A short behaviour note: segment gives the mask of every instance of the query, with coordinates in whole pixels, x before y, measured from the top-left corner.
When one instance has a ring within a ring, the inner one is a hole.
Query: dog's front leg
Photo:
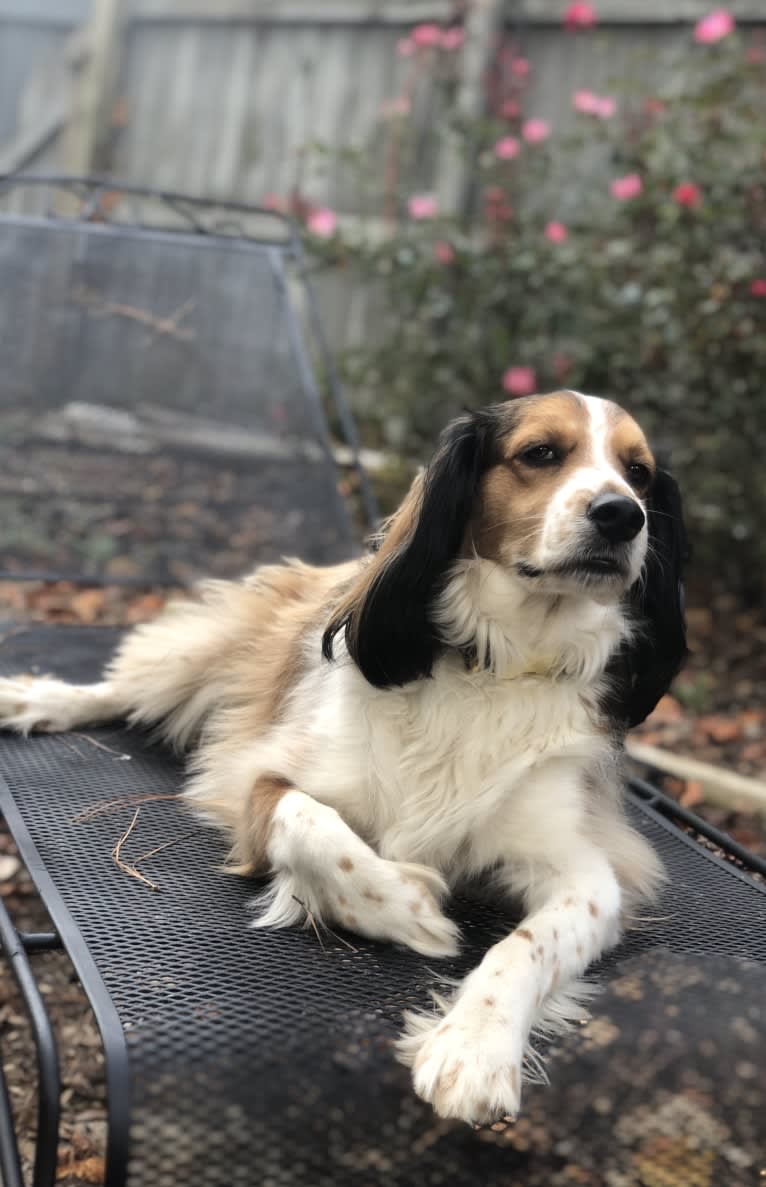
[[[274,876],[269,890],[261,901],[262,911],[257,926],[283,926],[296,922],[305,914],[319,922],[334,922],[366,936],[398,942],[432,958],[454,955],[457,950],[458,928],[441,911],[440,902],[447,894],[447,884],[437,871],[426,866],[383,859],[351,829],[335,809],[290,786],[272,810],[265,851]]]
[[[444,1016],[409,1015],[406,1034],[399,1042],[400,1059],[412,1066],[415,1091],[441,1115],[481,1124],[519,1113],[522,1065],[530,1031],[535,1021],[544,1018],[546,998],[581,974],[590,962],[616,939],[619,927],[620,888],[609,863],[598,849],[580,839],[571,856],[571,862],[546,871],[542,865],[533,873],[530,912],[510,935],[489,950],[479,966],[465,979]]]

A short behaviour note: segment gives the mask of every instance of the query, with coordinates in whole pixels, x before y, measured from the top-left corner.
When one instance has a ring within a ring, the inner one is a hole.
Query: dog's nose
[[[602,536],[611,543],[621,543],[630,541],[638,534],[645,522],[644,511],[633,498],[612,493],[605,493],[594,497],[587,510],[587,516],[594,524]]]

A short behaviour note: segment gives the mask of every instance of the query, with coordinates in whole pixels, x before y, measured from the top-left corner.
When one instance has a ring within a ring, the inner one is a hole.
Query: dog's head
[[[634,667],[628,678],[637,707],[626,707],[626,716],[633,722],[640,704],[662,695],[685,653],[680,570],[686,548],[678,488],[668,473],[659,468],[640,427],[622,408],[608,401],[565,391],[495,405],[455,420],[444,432],[432,461],[386,528],[380,549],[330,623],[324,639],[325,655],[331,655],[334,636],[344,629],[350,654],[369,682],[382,687],[401,684],[428,674],[442,645],[433,618],[433,605],[456,561],[475,555],[493,561],[532,594],[550,598],[587,597],[602,603],[630,600],[640,621],[633,647],[642,649],[641,674]],[[665,675],[650,688],[653,652],[664,663]]]

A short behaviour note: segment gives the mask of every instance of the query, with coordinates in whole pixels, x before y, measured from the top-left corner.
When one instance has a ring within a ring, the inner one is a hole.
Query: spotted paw
[[[455,955],[458,949],[458,928],[441,912],[440,903],[448,888],[437,872],[425,866],[388,861],[371,853],[349,868],[339,862],[339,871],[328,894],[328,907],[337,922],[363,935],[402,944],[424,955],[437,958]]]
[[[475,1004],[460,1000],[443,1016],[407,1015],[405,1033],[397,1044],[399,1060],[411,1067],[415,1092],[442,1117],[459,1119],[471,1124],[486,1124],[518,1115],[521,1096],[521,1069],[523,1037],[511,1018],[491,997]]]

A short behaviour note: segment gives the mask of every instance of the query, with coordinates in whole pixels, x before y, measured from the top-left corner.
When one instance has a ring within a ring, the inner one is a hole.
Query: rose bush
[[[487,116],[469,126],[444,114],[471,156],[477,196],[470,220],[443,217],[435,195],[402,193],[403,179],[389,168],[379,187],[389,234],[373,243],[358,231],[335,230],[318,242],[326,260],[354,269],[377,289],[380,315],[367,348],[346,359],[347,374],[367,438],[422,456],[447,418],[462,408],[564,385],[611,396],[635,412],[671,457],[683,486],[694,538],[698,576],[720,576],[754,590],[766,585],[766,139],[762,115],[766,101],[766,55],[757,41],[746,46],[727,11],[719,9],[691,27],[681,69],[654,93],[600,96],[579,89],[572,98],[580,131],[563,138],[524,103],[529,71],[512,67],[523,59],[517,46],[502,46],[488,83]],[[454,90],[442,61],[461,52],[461,35],[427,25],[407,38],[406,52],[443,80],[447,101]],[[571,36],[588,37],[598,15],[592,5],[570,4],[561,15]],[[580,196],[573,211],[562,207],[562,177]],[[402,139],[406,114],[390,133]]]

